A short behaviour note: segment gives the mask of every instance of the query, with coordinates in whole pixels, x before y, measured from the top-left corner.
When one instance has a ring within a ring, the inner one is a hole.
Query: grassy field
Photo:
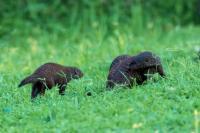
[[[58,25],[53,30],[43,29],[40,27],[27,24],[23,24],[14,29],[0,38],[0,47],[1,51],[0,58],[0,132],[54,132],[58,133],[63,132],[79,132],[83,133],[94,132],[100,133],[107,132],[107,133],[114,132],[120,133],[129,132],[147,132],[151,133],[184,132],[188,133],[200,131],[200,127],[197,126],[200,119],[200,115],[196,113],[200,111],[200,68],[200,62],[194,59],[197,57],[195,50],[200,47],[200,28],[191,26],[183,28],[179,27],[171,28],[166,30],[154,29],[150,29],[145,32],[134,34],[133,28],[115,24],[112,30],[102,25],[95,24],[90,28],[83,28],[79,25],[69,28]],[[113,91],[106,91],[105,84],[109,66],[113,59],[120,54],[127,54],[134,55],[144,50],[148,50],[152,51],[161,57],[165,71],[167,75],[167,79],[162,79],[157,75],[153,76],[156,81],[148,81],[145,85],[139,86],[135,86],[131,89],[126,89],[120,88]],[[56,62],[64,65],[77,66],[86,74],[82,79],[73,81],[68,85],[65,96],[58,96],[58,87],[48,91],[44,97],[38,98],[32,103],[30,99],[31,85],[21,88],[16,87],[23,78],[33,72],[35,68],[46,62]],[[91,97],[85,96],[88,91],[93,92]]]

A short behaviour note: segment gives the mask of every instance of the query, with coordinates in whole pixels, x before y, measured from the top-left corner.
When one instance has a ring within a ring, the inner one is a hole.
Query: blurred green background
[[[165,30],[170,29],[174,25],[178,25],[199,24],[200,21],[199,0],[170,0],[166,1],[160,0],[91,0],[26,0],[1,0],[0,3],[0,35],[7,33],[11,30],[17,26],[24,25],[24,23],[29,23],[29,25],[38,25],[46,29],[50,30],[54,29],[59,28],[56,24],[60,24],[65,25],[66,28],[71,26],[78,25],[81,23],[81,27],[86,29],[92,26],[97,26],[103,24],[111,30],[117,25],[129,25],[133,28],[135,33],[138,33],[147,29],[157,27],[162,28]]]
[[[91,0],[0,0],[0,114],[0,132],[18,133],[19,132],[54,132],[58,133],[63,132],[77,132],[86,133],[90,132],[103,133],[130,133],[137,132],[164,133],[191,132],[198,133],[200,129],[199,123],[200,119],[200,77],[200,65],[197,53],[200,49],[200,0]],[[165,80],[156,75],[152,79],[140,86],[135,85],[130,89],[116,89],[113,91],[106,91],[105,84],[110,64],[115,57],[122,54],[127,54],[134,55],[146,50],[151,51],[160,57],[167,76]],[[63,65],[78,66],[85,74],[82,79],[73,81],[68,84],[66,91],[66,95],[62,97],[58,95],[58,88],[56,87],[49,91],[42,97],[38,97],[34,103],[30,101],[31,86],[29,85],[19,89],[17,87],[20,81],[25,77],[29,75],[39,66],[47,62],[55,62]],[[89,90],[93,95],[89,98],[86,94]]]

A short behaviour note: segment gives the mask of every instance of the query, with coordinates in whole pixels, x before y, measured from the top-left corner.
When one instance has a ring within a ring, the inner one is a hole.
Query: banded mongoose
[[[163,77],[165,76],[162,65],[160,61],[160,58],[151,52],[147,51],[143,52],[138,54],[139,55],[134,56],[122,55],[115,58],[111,64],[109,73],[107,79],[106,87],[109,88],[113,88],[116,84],[125,86],[132,87],[132,86],[135,80],[137,84],[141,85],[144,81],[148,79],[148,78],[147,74],[151,74],[158,73]]]
[[[32,84],[32,88],[31,97],[33,99],[39,95],[37,94],[43,95],[45,94],[45,90],[47,89],[51,89],[54,86],[58,85],[59,89],[59,93],[60,95],[64,95],[64,93],[67,83],[69,83],[69,81],[73,79],[77,79],[83,77],[83,74],[81,70],[75,67],[65,66],[60,65],[55,63],[48,63],[44,64],[35,70],[35,72],[29,76],[22,80],[18,87],[31,83]]]

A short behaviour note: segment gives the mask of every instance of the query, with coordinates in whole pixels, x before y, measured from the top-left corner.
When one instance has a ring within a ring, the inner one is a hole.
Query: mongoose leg
[[[145,80],[147,80],[147,76],[142,72],[137,72],[139,73],[135,74],[136,82],[138,85],[142,85]]]
[[[53,86],[55,86],[54,81],[51,79],[46,81],[46,85],[47,89],[52,89]]]
[[[113,81],[109,80],[108,80],[106,84],[106,88],[108,88],[108,90],[112,90],[112,89],[114,86],[115,85]]]
[[[43,83],[39,82],[37,82],[33,84],[32,88],[31,99],[33,99],[37,97],[39,95],[37,94],[44,95],[45,93],[45,85],[44,87]]]
[[[163,70],[162,66],[158,66],[157,69],[158,73],[163,77],[165,77],[166,76]]]
[[[60,85],[59,88],[59,93],[60,95],[64,95],[66,86],[64,83],[64,85]]]
[[[41,87],[41,89],[39,93],[39,94],[43,96],[45,93],[45,87],[43,87],[45,86]]]

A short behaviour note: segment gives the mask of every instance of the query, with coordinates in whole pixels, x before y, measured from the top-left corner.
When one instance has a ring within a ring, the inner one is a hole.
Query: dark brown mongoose
[[[59,94],[63,95],[67,84],[70,80],[75,79],[77,79],[83,77],[83,74],[80,69],[79,69],[75,67],[63,66],[58,64],[52,63],[48,63],[44,64],[35,70],[35,72],[29,76],[22,80],[18,87],[31,83],[32,85],[32,90],[31,97],[32,99],[38,96],[38,94],[43,95],[45,94],[45,90],[47,89],[51,89],[54,86],[58,85],[59,89]]]
[[[136,83],[140,85],[141,84],[148,78],[147,74],[151,74],[158,73],[163,77],[165,76],[161,62],[159,57],[152,53],[147,51],[146,51],[134,56],[127,56],[129,55],[122,56],[126,58],[124,58],[116,63],[112,63],[111,65],[110,69],[107,80],[106,87],[109,88],[113,88],[116,84],[120,85],[124,85],[130,87],[133,85],[134,81],[136,81]],[[122,57],[120,56],[116,57],[113,62],[119,57]],[[114,65],[112,65],[112,64],[116,64]]]

